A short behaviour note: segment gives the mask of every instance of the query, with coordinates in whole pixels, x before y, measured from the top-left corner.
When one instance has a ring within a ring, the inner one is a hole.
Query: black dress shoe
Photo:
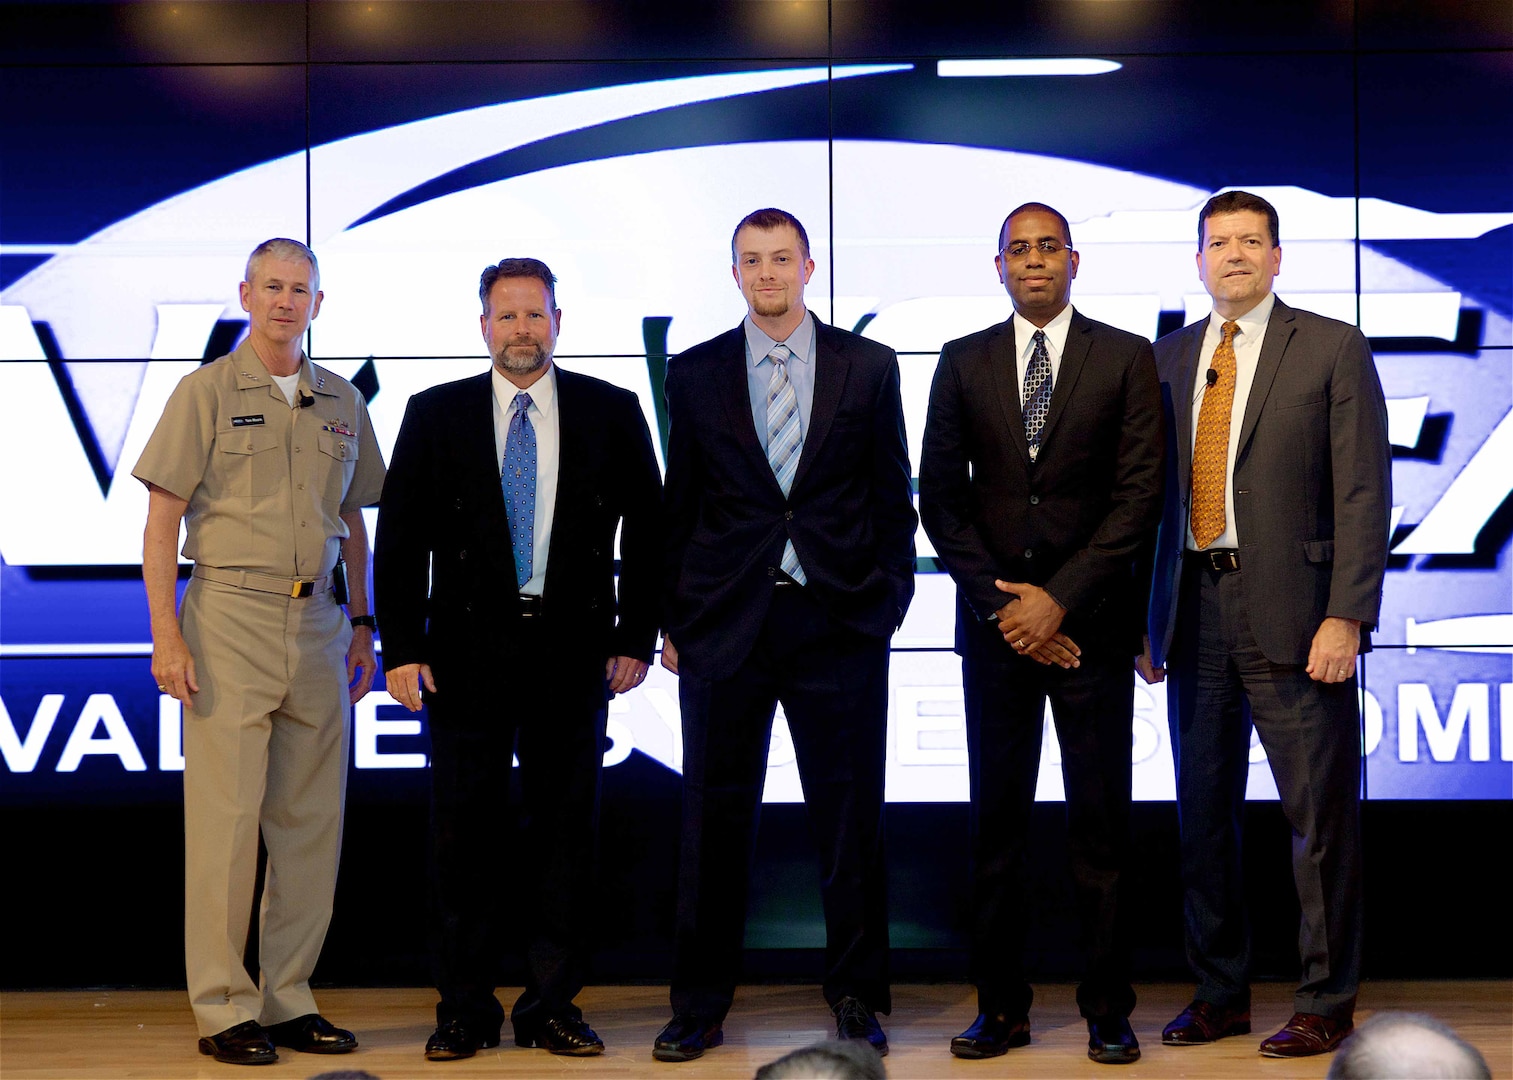
[[[358,1041],[352,1032],[337,1028],[319,1014],[312,1013],[265,1028],[269,1040],[276,1046],[286,1047],[297,1051],[321,1054],[333,1054],[346,1053],[357,1049]]]
[[[1030,1041],[1030,1026],[1027,1017],[1010,1018],[1003,1013],[992,1015],[980,1014],[968,1029],[951,1040],[950,1051],[954,1056],[967,1059],[980,1059],[1000,1056],[1012,1048],[1028,1045]]]
[[[1089,1038],[1088,1058],[1102,1064],[1129,1064],[1139,1059],[1141,1054],[1138,1042],[1127,1017],[1121,1016],[1108,1016],[1088,1019]]]
[[[1250,1009],[1231,1009],[1201,1000],[1194,1000],[1162,1031],[1162,1044],[1173,1046],[1203,1045],[1222,1038],[1251,1032]]]
[[[540,1047],[553,1054],[572,1056],[591,1056],[603,1053],[605,1048],[602,1041],[583,1019],[571,1017],[554,1017],[534,1028],[516,1028],[515,1039],[517,1045],[525,1047]]]
[[[199,1052],[223,1063],[246,1065],[272,1064],[278,1062],[278,1054],[264,1029],[255,1021],[249,1020],[208,1037],[201,1037],[198,1041]]]
[[[882,1057],[889,1053],[888,1041],[872,1009],[858,998],[849,996],[841,999],[831,1008],[836,1020],[838,1039],[866,1040]]]
[[[721,1022],[717,1020],[711,1021],[689,1014],[678,1013],[672,1018],[657,1035],[654,1043],[653,1056],[657,1061],[680,1062],[693,1060],[703,1055],[706,1050],[722,1045],[724,1040]]]
[[[488,1032],[472,1028],[457,1020],[450,1020],[438,1027],[428,1040],[425,1049],[425,1057],[432,1061],[456,1060],[474,1056],[479,1049],[498,1047],[500,1040],[500,1033],[497,1027]]]

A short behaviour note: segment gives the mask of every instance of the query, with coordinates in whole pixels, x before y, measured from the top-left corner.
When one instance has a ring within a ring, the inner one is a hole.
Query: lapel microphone
[[[315,397],[300,390],[297,396],[297,408],[307,408],[315,405]],[[1210,375],[1210,384],[1212,384],[1214,374],[1211,370]]]
[[[1218,373],[1214,368],[1210,367],[1206,372],[1205,383],[1193,397],[1191,404],[1196,404],[1208,389],[1214,386],[1218,380]]]

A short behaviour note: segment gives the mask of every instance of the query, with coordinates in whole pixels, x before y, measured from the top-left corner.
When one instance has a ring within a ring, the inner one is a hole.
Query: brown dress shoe
[[[1317,1055],[1333,1051],[1353,1029],[1353,1022],[1351,1018],[1338,1019],[1307,1013],[1295,1013],[1282,1029],[1261,1043],[1260,1052],[1264,1057],[1291,1058]]]
[[[1175,1046],[1202,1045],[1230,1036],[1251,1033],[1250,1010],[1232,1010],[1201,1000],[1195,1000],[1163,1030],[1162,1041],[1164,1045]]]

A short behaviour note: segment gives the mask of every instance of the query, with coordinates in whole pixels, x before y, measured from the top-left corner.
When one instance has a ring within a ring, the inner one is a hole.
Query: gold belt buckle
[[[298,599],[308,598],[313,595],[314,589],[314,580],[295,580],[292,584],[290,595],[291,598]]]

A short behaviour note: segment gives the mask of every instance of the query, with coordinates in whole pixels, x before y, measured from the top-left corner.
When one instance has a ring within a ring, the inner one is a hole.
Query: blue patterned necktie
[[[1033,336],[1034,349],[1026,373],[1024,396],[1024,416],[1026,437],[1031,461],[1037,460],[1040,445],[1040,437],[1047,415],[1052,392],[1051,364],[1045,342],[1044,330],[1037,330]]]
[[[779,343],[768,354],[772,369],[767,392],[767,454],[770,465],[785,497],[790,493],[802,449],[801,423],[797,395],[788,376],[787,363],[792,357],[792,352],[786,345]],[[801,584],[806,584],[807,580],[790,539],[785,544],[781,565],[783,571]]]
[[[523,588],[533,575],[533,556],[537,463],[537,447],[535,431],[526,414],[533,401],[528,393],[520,392],[514,398],[515,410],[507,430],[501,481],[516,566],[517,586]]]

